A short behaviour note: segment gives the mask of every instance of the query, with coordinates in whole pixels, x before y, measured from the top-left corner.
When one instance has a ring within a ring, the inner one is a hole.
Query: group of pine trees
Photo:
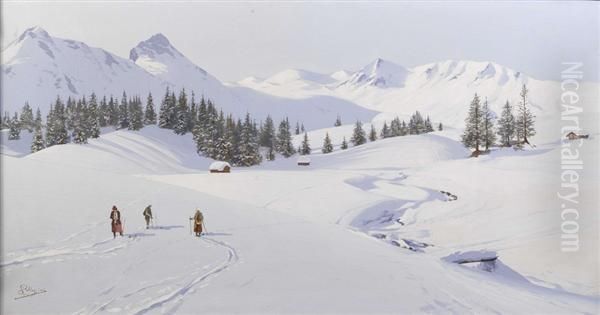
[[[14,113],[13,118],[9,120],[6,112],[1,119],[3,128],[9,128],[9,140],[19,140],[21,130],[25,129],[34,133],[31,148],[31,152],[36,152],[50,146],[69,143],[71,142],[81,144],[87,143],[89,138],[98,138],[101,133],[101,128],[113,126],[117,129],[126,128],[130,130],[139,130],[146,125],[156,124],[156,115],[153,107],[151,94],[149,95],[146,110],[143,109],[140,97],[128,98],[124,92],[120,102],[111,96],[108,100],[105,96],[99,101],[93,92],[88,100],[85,96],[79,99],[69,97],[65,103],[59,96],[51,106],[44,125],[42,121],[42,117],[39,107],[34,118],[30,105],[26,103],[21,110],[20,119],[18,113]]]
[[[249,166],[259,164],[263,159],[260,148],[264,148],[266,160],[274,160],[277,153],[287,158],[297,153],[292,140],[293,135],[289,119],[282,119],[276,131],[273,119],[269,116],[258,126],[248,113],[243,120],[235,119],[231,114],[227,115],[217,108],[211,100],[203,97],[197,104],[193,92],[189,99],[184,89],[177,94],[167,88],[166,92],[160,104],[160,110],[157,115],[152,95],[147,96],[145,108],[139,96],[128,98],[125,91],[120,101],[112,96],[108,98],[104,97],[99,101],[93,92],[89,98],[83,97],[79,99],[68,98],[65,104],[59,96],[51,106],[44,126],[39,108],[34,116],[31,107],[26,103],[23,107],[20,115],[16,112],[12,117],[6,112],[0,119],[1,127],[9,129],[9,140],[16,140],[20,138],[20,132],[24,129],[34,133],[30,151],[35,152],[54,145],[70,143],[84,144],[91,138],[98,138],[103,127],[113,127],[117,129],[139,130],[145,126],[158,124],[159,128],[170,129],[180,135],[191,133],[199,154],[217,160],[226,161],[239,166]],[[303,124],[297,121],[294,133],[306,132]],[[304,146],[298,149],[303,153],[310,153],[307,140]]]
[[[367,140],[373,142],[380,138],[385,138],[408,135],[417,135],[434,131],[429,115],[424,119],[420,112],[416,111],[411,117],[408,124],[397,117],[393,119],[389,127],[386,120],[379,134],[372,123],[368,133],[364,130],[362,122],[358,121],[355,123],[352,135],[350,141],[355,147],[367,143]],[[333,152],[333,146],[328,133],[326,133],[322,147],[322,153],[326,154]],[[301,147],[300,154],[310,154],[307,135],[305,134]],[[346,137],[344,137],[340,147],[343,151],[349,147]],[[334,125],[337,127],[342,125],[341,118],[338,116]],[[438,131],[443,129],[441,122],[438,126]]]
[[[528,95],[529,91],[524,84],[520,94],[521,99],[517,109],[517,114],[513,113],[513,109],[508,100],[503,107],[501,115],[497,122],[497,127],[494,121],[494,115],[488,105],[487,99],[481,104],[480,97],[476,94],[471,102],[468,115],[465,121],[466,123],[465,130],[462,136],[462,142],[466,147],[474,149],[473,156],[478,156],[481,152],[481,147],[485,153],[499,140],[501,146],[520,148],[525,144],[530,144],[528,139],[536,134],[534,125],[535,121],[535,117],[530,110],[528,102]]]
[[[39,108],[34,116],[29,104],[24,104],[20,116],[16,112],[11,118],[7,112],[0,119],[3,128],[9,128],[9,140],[19,139],[21,130],[25,129],[34,133],[30,151],[36,152],[50,146],[69,143],[85,144],[91,138],[98,138],[103,127],[111,127],[118,129],[139,130],[148,125],[157,125],[161,128],[168,129],[179,135],[191,133],[198,153],[209,158],[228,162],[238,166],[249,166],[259,164],[265,159],[270,161],[274,160],[277,154],[287,158],[296,154],[307,155],[312,151],[306,131],[302,123],[297,121],[293,132],[297,135],[304,133],[303,140],[298,148],[294,148],[292,129],[288,118],[281,119],[277,127],[270,115],[259,125],[247,113],[243,120],[234,118],[231,114],[226,115],[209,99],[202,97],[197,104],[193,91],[189,98],[184,88],[178,94],[167,88],[160,104],[160,109],[157,114],[152,95],[148,95],[144,107],[139,96],[129,97],[124,91],[120,101],[112,96],[98,99],[93,92],[89,98],[83,97],[79,99],[68,98],[65,104],[59,96],[51,106],[44,126]],[[356,122],[350,142],[355,146],[382,138],[424,133],[434,131],[430,119],[425,118],[417,111],[411,117],[408,124],[396,117],[389,126],[385,121],[380,134],[372,124],[367,135],[360,120]],[[334,149],[330,136],[326,134],[321,150],[325,153],[331,153]],[[347,149],[349,145],[345,137],[340,145],[342,150]],[[338,115],[334,126],[342,126],[341,117]]]
[[[397,117],[391,121],[389,126],[385,121],[380,134],[381,138],[386,138],[399,136],[412,135],[417,135],[419,134],[433,132],[434,128],[428,115],[424,120],[422,114],[417,110],[411,117],[407,125],[406,121],[402,121]],[[442,125],[441,122],[438,126],[438,130],[442,131]]]

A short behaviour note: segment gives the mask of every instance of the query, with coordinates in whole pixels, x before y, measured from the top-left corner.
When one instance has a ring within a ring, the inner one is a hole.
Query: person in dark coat
[[[113,237],[116,238],[116,233],[120,233],[121,236],[123,236],[123,227],[122,225],[120,211],[118,211],[117,207],[113,205],[112,210],[110,215],[112,232],[113,233]]]
[[[150,220],[153,219],[151,208],[151,205],[148,205],[143,212],[143,215],[145,219],[146,223],[146,229],[148,229],[149,228]]]
[[[203,215],[198,208],[197,210],[196,208],[196,212],[193,219],[194,221],[194,231],[196,236],[200,236],[203,230],[202,226],[203,224],[203,219],[204,221]]]

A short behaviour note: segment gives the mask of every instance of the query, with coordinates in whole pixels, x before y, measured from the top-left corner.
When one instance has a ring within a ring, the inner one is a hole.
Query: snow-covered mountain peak
[[[184,57],[178,50],[173,47],[168,39],[167,39],[163,34],[159,33],[152,36],[148,39],[139,43],[137,46],[131,49],[129,58],[136,63],[140,57],[143,57],[153,59],[159,58],[165,56],[172,57],[170,58]]]
[[[131,49],[129,59],[148,72],[153,75],[159,77],[163,80],[168,81],[177,85],[181,79],[174,74],[169,74],[183,69],[188,75],[193,76],[199,75],[204,78],[207,76],[206,71],[195,65],[173,46],[167,38],[167,37],[160,33],[158,33],[141,42],[135,47]]]
[[[340,84],[346,86],[372,86],[381,88],[392,87],[402,87],[407,76],[410,72],[409,70],[392,62],[378,58],[373,61],[355,73],[345,81]]]
[[[413,70],[416,74],[431,82],[441,80],[449,81],[458,80],[463,82],[464,84],[479,83],[486,81],[491,81],[501,86],[510,82],[527,83],[527,78],[517,71],[490,61],[447,60],[446,61],[438,62],[416,67]]]
[[[52,41],[52,40],[48,32],[41,27],[39,26],[35,26],[25,30],[19,37],[17,41],[22,41],[28,38],[35,39],[47,40]]]

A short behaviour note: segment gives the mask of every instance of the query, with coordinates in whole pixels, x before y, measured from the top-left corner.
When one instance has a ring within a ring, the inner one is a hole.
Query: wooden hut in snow
[[[311,161],[309,157],[307,156],[300,156],[297,161],[297,165],[300,166],[310,166]]]
[[[210,174],[211,173],[230,173],[231,169],[231,165],[229,163],[222,161],[214,161],[209,167]]]
[[[571,131],[565,136],[570,140],[582,139],[586,139],[590,136],[588,135],[579,135]]]

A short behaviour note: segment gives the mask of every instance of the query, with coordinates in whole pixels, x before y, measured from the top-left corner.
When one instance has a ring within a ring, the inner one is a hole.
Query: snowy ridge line
[[[173,300],[178,297],[182,297],[186,295],[192,287],[212,277],[217,275],[230,267],[239,261],[239,257],[235,248],[224,242],[205,237],[200,239],[202,240],[227,249],[228,253],[227,257],[224,262],[210,271],[197,277],[178,289],[168,294],[158,298],[145,307],[136,311],[131,313],[132,314],[139,315],[144,314]]]

